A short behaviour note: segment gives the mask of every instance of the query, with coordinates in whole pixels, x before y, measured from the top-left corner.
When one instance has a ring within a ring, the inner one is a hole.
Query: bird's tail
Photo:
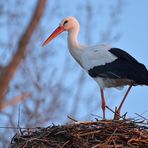
[[[143,84],[148,86],[148,71],[147,69],[146,73],[142,73],[143,77]]]
[[[148,71],[146,67],[145,68],[145,72],[146,70],[145,76],[146,74],[145,79],[145,85],[148,85]]]
[[[147,72],[147,76],[146,85],[148,85],[148,70]]]
[[[137,84],[142,85],[147,85],[148,87],[148,71],[146,67],[142,64],[138,65],[140,66],[138,70],[138,72],[141,74],[137,77],[139,78]]]

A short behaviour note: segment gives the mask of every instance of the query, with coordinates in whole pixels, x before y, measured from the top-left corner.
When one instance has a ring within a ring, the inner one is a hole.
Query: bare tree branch
[[[28,94],[30,93],[24,93],[20,95],[16,97],[15,97],[9,101],[4,101],[4,102],[1,106],[1,107],[0,111],[10,106],[16,105],[17,104],[21,102],[32,95]]]
[[[25,51],[28,44],[30,40],[31,36],[33,33],[39,22],[44,10],[46,2],[46,0],[38,0],[38,2],[30,23],[29,24],[24,33],[20,39],[18,44],[18,48],[16,52],[11,61],[5,68],[1,69],[2,70],[0,74],[1,74],[0,77],[0,109],[2,104],[2,103],[4,100],[5,95],[10,81],[15,73],[18,67],[25,55]]]

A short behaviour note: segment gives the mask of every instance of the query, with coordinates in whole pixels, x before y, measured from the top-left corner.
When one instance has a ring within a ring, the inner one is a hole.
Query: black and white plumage
[[[59,26],[48,38],[43,44],[44,46],[48,43],[59,34],[63,32],[64,31],[68,31],[68,44],[70,53],[86,72],[99,84],[100,88],[102,102],[103,116],[104,120],[105,118],[105,110],[106,106],[104,94],[103,90],[107,87],[107,88],[114,87],[119,87],[127,85],[129,85],[129,88],[122,101],[118,109],[117,110],[118,115],[119,115],[121,108],[126,97],[132,86],[141,85],[148,85],[148,72],[145,66],[137,61],[137,60],[130,55],[126,52],[118,48],[116,48],[106,45],[88,46],[84,46],[79,44],[77,38],[80,27],[79,22],[73,17],[68,17],[63,20],[62,21]]]
[[[137,60],[130,55],[126,52],[120,49],[116,48],[111,48],[107,51],[117,57],[117,58],[111,62],[104,64],[106,65],[101,65],[95,66],[89,69],[88,72],[90,76],[97,80],[98,77],[103,79],[104,83],[103,85],[102,83],[102,87],[119,87],[125,85],[131,85],[129,84],[136,85],[148,85],[148,72],[145,66],[137,61]]]

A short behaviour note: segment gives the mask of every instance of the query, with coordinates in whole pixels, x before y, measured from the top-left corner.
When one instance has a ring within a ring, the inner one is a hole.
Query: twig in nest
[[[140,117],[146,121],[147,121],[148,124],[148,119],[137,113],[135,113],[136,115]]]
[[[71,141],[69,140],[65,142],[61,148],[64,148],[65,145]]]
[[[124,120],[128,120],[126,119],[125,118],[125,117],[127,113],[126,113],[122,116],[118,115],[120,119],[121,118]],[[107,106],[106,107],[106,108],[115,114],[116,114],[116,112],[112,110],[112,109]]]
[[[77,122],[79,121],[69,116],[67,116],[69,119],[75,122]]]
[[[87,132],[86,133],[78,134],[78,136],[83,137],[84,136],[96,134],[100,133],[100,130],[97,131]]]

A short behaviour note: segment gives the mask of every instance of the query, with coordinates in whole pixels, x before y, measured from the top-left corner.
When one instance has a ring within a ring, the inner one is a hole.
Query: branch
[[[12,78],[14,75],[19,65],[25,56],[25,51],[28,44],[33,33],[37,26],[38,25],[43,13],[45,7],[46,1],[47,0],[38,0],[38,2],[35,10],[31,20],[26,30],[20,39],[18,44],[18,48],[10,63],[5,67],[1,73],[0,78],[0,109],[2,104],[2,103],[6,94],[7,88],[8,90],[9,83]]]
[[[23,93],[23,94],[14,98],[9,101],[3,102],[3,104],[1,106],[0,111],[1,111],[6,108],[17,104],[21,102],[27,98],[32,96],[28,93]]]

